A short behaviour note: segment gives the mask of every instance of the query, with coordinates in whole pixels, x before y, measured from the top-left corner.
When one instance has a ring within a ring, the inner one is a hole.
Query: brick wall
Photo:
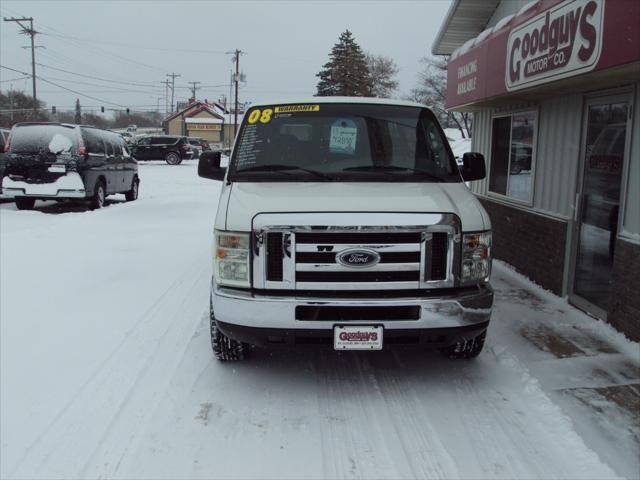
[[[487,211],[491,219],[493,231],[493,249],[494,257],[510,264],[518,271],[532,279],[536,283],[558,295],[563,295],[562,288],[565,258],[565,247],[567,235],[567,223],[563,221],[554,219],[499,203],[483,197],[478,197]]]
[[[617,329],[621,331],[632,340],[640,341],[640,245],[634,244],[618,238],[616,244],[612,277],[612,295],[610,301],[610,311],[608,315],[608,321]]]

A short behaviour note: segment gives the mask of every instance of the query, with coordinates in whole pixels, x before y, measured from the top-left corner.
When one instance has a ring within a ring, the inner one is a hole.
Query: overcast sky
[[[38,98],[62,110],[71,109],[77,97],[86,109],[125,106],[135,110],[164,108],[164,88],[162,82],[171,71],[181,75],[176,81],[176,100],[185,100],[189,97],[188,82],[199,81],[203,87],[197,93],[198,98],[213,100],[229,94],[230,71],[234,66],[226,52],[239,48],[247,53],[241,57],[240,68],[246,75],[246,84],[241,88],[240,100],[253,101],[314,95],[317,81],[316,74],[327,60],[331,48],[345,29],[350,29],[363,50],[392,57],[399,66],[399,97],[408,92],[416,83],[421,57],[430,52],[431,45],[449,6],[451,0],[393,1],[237,1],[56,1],[0,0],[0,13],[3,17],[20,16],[33,17],[37,32],[36,45],[44,47],[36,49],[37,75],[44,79],[38,82]],[[20,35],[20,27],[14,22],[0,22],[0,63],[23,72],[31,73],[30,53],[28,36]],[[0,69],[0,87],[4,92],[10,88],[31,92],[31,78],[15,80],[22,74]],[[61,87],[71,89],[96,99],[65,91]]]

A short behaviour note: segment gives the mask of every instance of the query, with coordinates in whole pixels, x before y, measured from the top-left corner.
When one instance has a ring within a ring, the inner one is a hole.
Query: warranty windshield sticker
[[[283,106],[275,106],[275,113],[288,113],[309,112],[318,112],[320,109],[320,105],[287,105]]]
[[[357,135],[357,128],[355,122],[348,120],[338,120],[332,124],[330,138],[330,146],[329,144],[330,153],[353,155],[355,154]]]

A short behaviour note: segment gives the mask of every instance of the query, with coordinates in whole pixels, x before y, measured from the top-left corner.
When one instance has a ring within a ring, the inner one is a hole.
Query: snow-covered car
[[[253,105],[244,117],[228,168],[220,167],[220,152],[204,152],[198,166],[201,177],[223,180],[215,223],[210,318],[212,348],[218,360],[242,360],[247,345],[332,345],[335,350],[377,350],[391,346],[431,347],[455,358],[475,358],[482,349],[492,309],[493,292],[489,282],[491,266],[491,225],[488,215],[463,182],[485,178],[485,163],[481,153],[465,153],[463,167],[460,171],[436,117],[426,106],[410,102],[356,98],[326,97],[307,101]]]
[[[14,197],[17,208],[23,210],[33,208],[36,200],[54,200],[89,199],[93,208],[103,208],[107,195],[124,192],[127,201],[137,200],[139,181],[137,163],[129,154],[125,141],[119,134],[94,127],[55,123],[17,123],[12,130],[7,144],[5,160],[6,168],[2,182],[4,196]]]

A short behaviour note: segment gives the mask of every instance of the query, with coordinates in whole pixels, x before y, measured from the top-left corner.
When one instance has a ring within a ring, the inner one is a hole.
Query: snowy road
[[[635,358],[636,347],[560,301],[540,292],[526,296],[527,284],[501,265],[494,270],[497,305],[485,352],[474,362],[449,361],[429,352],[382,352],[378,354],[337,354],[330,351],[253,351],[248,362],[222,365],[211,358],[207,318],[211,233],[219,184],[197,178],[194,163],[173,167],[161,164],[142,164],[140,200],[129,204],[118,200],[100,212],[46,206],[35,212],[17,212],[11,204],[0,204],[1,471],[1,478],[192,478],[600,478],[633,477],[638,470],[635,430],[625,437],[625,416],[601,429],[591,426],[589,414],[558,393],[583,377],[593,382],[589,363],[606,357],[609,372]],[[602,344],[578,343],[586,358],[555,358],[516,334],[524,324],[547,325],[551,322],[597,337]],[[554,362],[571,361],[571,375],[559,375]],[[606,433],[615,434],[619,444],[611,444]]]

